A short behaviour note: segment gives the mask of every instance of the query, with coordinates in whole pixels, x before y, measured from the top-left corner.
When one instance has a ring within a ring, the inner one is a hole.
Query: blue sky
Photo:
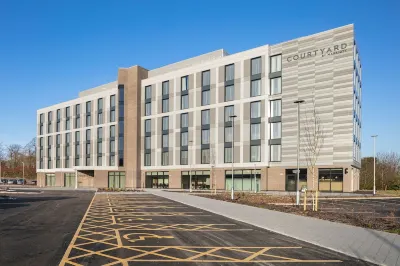
[[[138,1],[39,1],[1,0],[0,8],[0,142],[24,144],[36,136],[36,113],[37,109],[75,98],[80,91],[115,80],[118,67],[128,67],[137,64],[150,69],[221,48],[233,53],[267,44],[273,44],[351,23],[355,24],[356,37],[360,51],[363,69],[363,129],[362,151],[364,156],[372,155],[372,141],[369,135],[378,134],[377,151],[400,151],[400,110],[400,88],[397,81],[399,77],[400,21],[398,14],[400,10],[400,1],[379,1],[369,4],[365,1],[311,1]]]

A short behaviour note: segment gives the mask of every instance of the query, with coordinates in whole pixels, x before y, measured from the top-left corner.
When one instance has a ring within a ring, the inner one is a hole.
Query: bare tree
[[[7,147],[7,150],[9,161],[10,166],[15,168],[19,166],[21,164],[22,160],[22,146],[18,144],[12,144]]]
[[[6,151],[5,147],[1,141],[0,144],[0,161],[2,161],[6,160]]]
[[[311,104],[311,108],[304,111],[303,124],[302,145],[302,150],[304,154],[307,165],[308,170],[312,175],[312,189],[315,190],[316,172],[316,164],[318,160],[319,154],[324,142],[325,137],[323,127],[319,116],[316,108],[315,97],[315,88],[314,88],[312,101]]]
[[[380,184],[377,186],[381,188],[379,189],[385,190],[389,189],[394,185],[399,183],[399,176],[400,158],[400,154],[393,152],[382,152],[377,154],[377,178],[379,178]]]

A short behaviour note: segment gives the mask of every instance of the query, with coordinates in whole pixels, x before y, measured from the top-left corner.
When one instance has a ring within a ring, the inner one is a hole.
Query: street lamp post
[[[189,174],[190,178],[189,183],[190,188],[189,190],[191,194],[192,190],[192,162],[194,161],[190,160],[191,164],[190,162],[190,167]],[[190,146],[192,145],[193,141],[189,141]],[[191,156],[187,156],[190,158],[191,158]]]
[[[377,194],[376,193],[376,138],[379,136],[377,135],[373,135],[371,136],[373,139],[373,144],[374,160],[374,166],[373,177],[374,175],[373,184],[373,195]]]
[[[234,157],[235,159],[234,154],[234,125],[235,127],[234,121],[237,116],[235,115],[230,115],[229,117],[231,118],[232,122],[232,174],[231,195],[231,199],[234,200]]]
[[[22,162],[23,168],[23,186],[25,184],[25,180],[24,171],[25,166],[24,162]]]
[[[254,164],[254,192],[257,193],[257,187],[256,172],[256,164]]]
[[[299,179],[300,170],[299,169],[300,148],[300,104],[305,102],[303,101],[305,100],[298,100],[293,103],[297,104],[297,124],[298,128],[297,137],[297,175],[296,194],[296,204],[298,205],[300,204]]]

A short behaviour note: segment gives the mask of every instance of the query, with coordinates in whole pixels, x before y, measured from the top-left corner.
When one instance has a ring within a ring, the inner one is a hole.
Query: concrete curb
[[[310,217],[306,217],[249,206],[185,194],[159,191],[153,191],[153,194],[214,213],[268,230],[338,252],[366,261],[381,265],[400,265],[400,237],[399,235],[332,222]],[[241,213],[237,211],[239,206]]]

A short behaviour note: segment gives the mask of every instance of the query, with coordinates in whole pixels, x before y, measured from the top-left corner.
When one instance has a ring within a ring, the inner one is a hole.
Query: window
[[[97,153],[100,154],[102,153],[102,142],[98,142],[97,145]]]
[[[146,153],[145,156],[144,165],[147,166],[151,166],[151,155],[150,153]]]
[[[59,108],[56,112],[57,119],[56,124],[56,132],[59,132],[60,130],[61,113],[61,111]]]
[[[203,88],[205,86],[209,86],[210,84],[210,72],[208,69],[207,71],[203,71],[202,74],[202,84]]]
[[[111,166],[115,166],[115,155],[113,154],[111,154],[109,158],[109,165]]]
[[[165,166],[169,164],[169,152],[162,152],[162,165]]]
[[[233,127],[225,127],[225,142],[232,142],[233,134]]]
[[[75,113],[76,115],[75,120],[75,124],[74,126],[76,129],[81,127],[80,114],[80,108],[81,110],[80,104],[76,104],[78,105],[75,105]]]
[[[145,133],[150,133],[151,131],[151,121],[152,120],[148,119],[146,120],[145,121]]]
[[[229,117],[234,115],[234,107],[233,105],[231,106],[226,106],[224,110],[225,112],[225,122],[227,122],[232,121],[231,117]]]
[[[169,99],[163,99],[162,102],[162,112],[164,113],[169,112]]]
[[[260,118],[261,116],[261,102],[259,101],[255,102],[251,102],[251,111],[250,109],[251,114],[251,118]]]
[[[189,107],[189,100],[188,95],[182,95],[181,98],[181,109],[188,109]]]
[[[188,132],[181,132],[181,146],[188,146]]]
[[[251,140],[260,140],[261,138],[261,127],[260,123],[255,123],[257,124],[251,124],[250,130]]]
[[[39,127],[39,134],[42,135],[43,135],[43,130],[44,118],[44,114],[40,114]]]
[[[90,141],[91,139],[91,131],[92,130],[88,129],[86,131],[86,141]]]
[[[162,130],[169,130],[169,117],[167,116],[163,117],[162,118]]]
[[[86,102],[86,127],[91,126],[91,101],[87,101],[89,102]]]
[[[165,81],[163,82],[162,83],[162,95],[169,95],[169,81]]]
[[[184,113],[182,114],[181,115],[181,128],[188,128],[189,126],[188,117],[188,113]]]
[[[145,89],[145,99],[151,99],[151,92],[152,86],[146,86]]]
[[[110,98],[110,122],[115,122],[116,120],[116,109],[115,111],[116,106],[116,102],[115,97],[116,97],[115,95],[111,95]]]
[[[50,112],[52,111],[48,112],[48,126],[47,133],[52,133],[52,112]]]
[[[182,150],[181,153],[181,157],[180,161],[181,165],[188,165],[188,151],[186,150]]]
[[[259,79],[257,80],[252,80],[251,83],[251,97],[253,97],[260,96],[261,94],[261,80]]]
[[[271,137],[269,138],[273,139],[277,139],[281,138],[281,122],[276,122],[278,123],[270,123],[271,129]]]
[[[277,117],[281,116],[281,100],[275,100],[270,102],[271,103],[270,107],[271,105],[271,112],[270,117]]]
[[[261,146],[259,145],[252,145],[250,148],[250,161],[253,162],[260,162],[261,160]]]
[[[185,77],[181,77],[181,91],[185,91],[188,90],[188,76],[183,76]]]
[[[203,129],[201,134],[202,140],[202,144],[210,144],[210,130],[208,129]]]
[[[261,73],[261,57],[257,57],[259,58],[255,58],[251,59],[251,75],[256,75]]]
[[[81,132],[77,131],[75,133],[75,141],[76,143],[80,142],[80,133]]]
[[[60,145],[61,143],[61,137],[59,133],[57,136],[56,134],[56,145]]]
[[[210,103],[210,90],[203,90],[202,93],[202,106],[209,105]]]
[[[103,137],[103,132],[102,127],[98,127],[100,128],[97,128],[97,139],[101,141]]]
[[[115,138],[115,125],[111,125],[113,126],[110,126],[110,138]]]
[[[274,55],[276,56],[271,56],[270,59],[270,69],[271,71],[269,72],[273,73],[276,72],[281,71],[281,55]]]
[[[163,134],[162,137],[162,147],[164,148],[168,148],[169,146],[168,139],[169,141],[169,135],[167,134]]]
[[[234,80],[234,64],[229,65],[225,66],[225,81],[229,81]]]
[[[204,164],[209,164],[210,162],[210,150],[208,149],[202,149],[201,152],[201,163]]]
[[[103,98],[99,98],[101,99],[98,99],[98,107],[97,105],[98,109],[97,120],[97,124],[102,124],[103,122]]]
[[[230,101],[234,100],[234,85],[229,85],[231,86],[226,86],[225,89],[225,101]]]
[[[151,103],[146,103],[145,106],[145,115],[147,116],[151,115]]]
[[[102,156],[103,155],[99,154],[97,156],[97,166],[102,166]]]
[[[201,113],[201,123],[202,121],[201,125],[209,125],[210,123],[210,110],[202,110]]]
[[[281,94],[281,77],[277,77],[279,78],[275,78],[271,79],[271,95],[280,94]]]
[[[232,149],[230,146],[229,148],[225,147],[224,150],[224,162],[227,163],[232,163]]]
[[[70,107],[66,107],[65,111],[66,113],[66,119],[65,128],[66,130],[70,130]]]
[[[271,148],[270,161],[272,162],[276,162],[281,161],[281,145],[271,145],[270,148]]]
[[[145,137],[145,149],[149,149],[147,150],[151,149],[151,137],[147,137],[149,136]]]

